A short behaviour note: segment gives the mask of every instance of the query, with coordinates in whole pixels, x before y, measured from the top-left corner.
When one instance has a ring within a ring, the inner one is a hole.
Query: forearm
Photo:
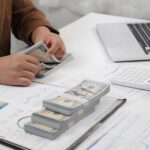
[[[45,36],[46,36],[49,35],[51,31],[46,27],[44,26],[40,26],[38,27],[32,32],[31,39],[33,43],[35,43],[39,41],[39,40],[43,40]],[[46,34],[47,34],[47,35],[46,35]]]
[[[13,27],[13,32],[17,38],[22,40],[29,44],[32,44],[31,40],[31,36],[34,30],[40,26],[47,26],[51,32],[57,33],[59,32],[55,29],[53,27],[46,19],[43,13],[34,7],[34,6],[31,1],[32,0],[14,0],[13,3],[13,19],[12,23]]]

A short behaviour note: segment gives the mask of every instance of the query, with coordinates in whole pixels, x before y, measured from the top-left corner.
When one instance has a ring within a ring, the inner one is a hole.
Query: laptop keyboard
[[[144,51],[147,55],[150,53],[150,23],[140,23],[136,24],[127,24],[129,28],[137,40]]]

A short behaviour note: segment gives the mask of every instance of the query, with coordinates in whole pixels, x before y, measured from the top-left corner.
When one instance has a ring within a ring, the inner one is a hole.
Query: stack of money
[[[43,113],[40,111],[36,113],[32,116],[32,121],[25,124],[24,128],[26,132],[32,134],[45,138],[52,140],[64,133],[67,130],[72,127],[72,126],[83,118],[90,114],[94,111],[94,107],[89,110],[90,111],[81,112],[81,114],[77,114],[70,116],[66,116],[62,114],[54,112],[47,110],[43,110]],[[39,115],[39,116],[37,115],[38,113]]]
[[[109,92],[109,86],[103,83],[100,83],[86,80],[84,81],[72,89],[66,92],[62,95],[55,98],[54,99],[46,100],[43,103],[44,107],[51,110],[62,113],[66,115],[70,115],[74,113],[83,108],[86,108],[88,105],[93,106],[94,106],[99,103],[100,98]]]
[[[107,94],[110,90],[109,85],[103,83],[91,81],[89,80],[85,80],[70,90],[69,90],[63,94],[55,98],[47,100],[44,100],[43,103],[44,108],[41,110],[32,114],[31,121],[24,126],[26,132],[33,134],[50,139],[54,139],[58,136],[60,135],[79,121],[83,118],[92,113],[93,112],[96,105],[99,104],[100,98]]]

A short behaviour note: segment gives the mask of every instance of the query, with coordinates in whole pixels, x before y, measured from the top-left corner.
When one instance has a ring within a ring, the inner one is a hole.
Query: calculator
[[[122,67],[115,72],[111,80],[111,83],[114,84],[115,84],[128,87],[140,89],[145,90],[150,90],[150,68],[140,67],[128,66],[124,66]]]

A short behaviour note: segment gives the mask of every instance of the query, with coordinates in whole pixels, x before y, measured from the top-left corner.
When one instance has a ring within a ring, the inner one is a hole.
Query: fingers
[[[25,57],[26,61],[27,61],[33,64],[38,65],[40,64],[38,63],[40,63],[38,59],[34,57],[29,55],[25,55]]]
[[[32,73],[36,74],[40,72],[41,70],[41,65],[40,64],[36,65],[29,62],[27,62],[24,64],[24,68],[23,69]]]
[[[16,77],[16,82],[15,83],[16,85],[29,86],[31,83],[34,78],[35,80],[35,73],[25,70],[24,70],[18,74],[18,77]]]
[[[66,52],[66,50],[64,46],[65,45],[60,45],[60,46],[55,43],[53,45],[53,42],[51,48],[48,49],[48,54],[50,55],[54,55],[57,57],[55,58],[62,59]]]
[[[22,77],[29,79],[31,81],[35,78],[35,74],[29,71],[24,70],[22,73],[23,74]]]
[[[25,55],[25,60],[27,61],[25,61],[21,72],[17,75],[18,77],[17,76],[17,81],[18,85],[27,86],[29,86],[34,78],[35,78],[35,75],[39,73],[41,70],[41,65],[39,61],[34,57],[29,55]]]
[[[32,56],[27,55],[19,53],[8,56],[4,57],[3,57],[2,61],[1,61],[3,65],[2,64],[0,69],[1,71],[0,78],[0,82],[1,84],[16,85],[26,86],[30,85],[32,81],[35,77],[35,75],[41,71],[41,66],[38,60]]]
[[[56,54],[54,54],[57,59],[62,60],[65,54],[65,51],[64,51],[60,49],[59,50],[54,53]]]
[[[39,73],[41,70],[41,65],[39,61],[39,60],[32,56],[28,55],[27,54],[25,59],[27,60],[25,64],[24,63],[24,68],[22,69],[24,69],[31,72],[35,74]]]
[[[22,77],[21,78],[20,77],[16,83],[16,85],[27,86],[29,86],[30,85],[32,81],[26,78]]]
[[[52,39],[48,38],[45,40],[45,43],[49,48],[47,52],[48,55],[54,55],[57,57],[55,58],[62,59],[66,52],[66,47],[65,49],[64,43],[61,38],[57,35],[55,35]]]
[[[16,73],[15,78],[15,85],[28,86],[30,85],[32,81],[35,77],[35,73],[29,72],[31,71],[24,70],[21,72]]]

